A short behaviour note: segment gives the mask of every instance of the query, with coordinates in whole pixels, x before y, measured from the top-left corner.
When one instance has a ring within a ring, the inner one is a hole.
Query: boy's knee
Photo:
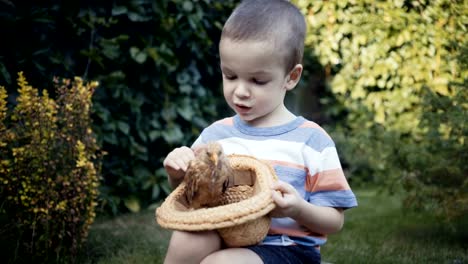
[[[212,231],[200,232],[192,232],[174,231],[171,238],[168,249],[165,263],[200,263],[200,261],[208,255],[215,251],[219,250],[221,247],[221,241],[218,234]]]
[[[177,248],[184,247],[195,248],[193,249],[200,248],[210,248],[214,247],[219,248],[221,245],[221,241],[218,234],[215,232],[210,231],[202,232],[192,232],[174,231],[171,238],[170,245],[168,246],[172,247],[173,246]]]
[[[210,264],[225,263],[229,263],[233,260],[232,259],[228,259],[226,254],[223,253],[225,252],[219,251],[218,251],[204,258],[200,263],[201,264]]]
[[[257,254],[250,250],[242,248],[231,248],[227,249],[224,249],[213,253],[204,258],[200,264],[215,264],[222,263],[226,264],[233,263],[240,263],[259,264],[263,264],[263,262]]]

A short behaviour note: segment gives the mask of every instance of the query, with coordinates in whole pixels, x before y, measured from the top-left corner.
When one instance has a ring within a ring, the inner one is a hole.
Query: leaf
[[[113,44],[103,43],[103,41],[101,41],[102,52],[104,56],[111,60],[117,59],[120,55],[120,52],[119,47],[117,44]]]
[[[152,192],[152,199],[155,200],[158,198],[159,198],[160,192],[161,194],[161,189],[159,185],[158,184],[154,184],[156,185],[153,185]]]
[[[181,84],[185,84],[189,82],[190,81],[190,77],[188,73],[184,72],[177,74],[177,78],[176,76],[177,83]]]
[[[184,10],[188,12],[191,12],[193,9],[193,3],[190,1],[184,1],[183,6]]]
[[[129,12],[127,15],[130,20],[134,22],[143,22],[147,21],[151,19],[152,18],[148,16],[144,16],[138,13],[134,12]]]
[[[147,58],[147,54],[145,52],[138,50],[140,49],[136,47],[132,47],[130,48],[130,52],[132,59],[134,59],[137,63],[141,64],[145,62]]]
[[[190,121],[192,118],[194,114],[192,106],[190,103],[190,100],[186,98],[186,100],[184,100],[182,105],[178,107],[177,106],[177,111],[185,120]]]
[[[124,6],[116,6],[112,8],[112,15],[115,16],[121,15],[127,13],[128,9]]]
[[[442,95],[447,96],[450,94],[448,87],[448,83],[449,83],[448,79],[444,78],[443,76],[439,76],[439,77],[434,78],[433,82],[433,86],[435,91]]]
[[[139,54],[134,58],[136,62],[139,62],[137,63],[141,64],[145,62],[147,58],[147,54],[142,52],[139,52],[141,53],[137,53]]]
[[[141,179],[145,180],[149,179],[153,176],[151,172],[147,168],[142,165],[134,165],[133,172],[134,177],[137,179]],[[149,188],[148,182],[142,185],[145,186],[146,184],[146,188],[143,189],[145,189]]]
[[[169,106],[164,108],[161,112],[161,116],[162,116],[164,120],[169,121],[171,121],[175,119],[177,114],[176,111],[176,107],[173,105],[169,105]]]
[[[164,181],[164,182],[160,184],[162,185],[160,185],[166,195],[170,194],[172,190],[170,186],[169,185],[168,181]]]
[[[346,83],[344,79],[341,75],[336,75],[332,82],[332,90],[337,93],[339,94],[343,94],[346,92],[347,88]]]
[[[129,125],[125,122],[121,121],[119,121],[118,120],[117,125],[120,131],[124,133],[126,135],[128,135],[130,130],[130,129]]]
[[[124,199],[124,203],[127,209],[129,209],[131,212],[136,213],[140,211],[141,209],[141,207],[140,202],[138,198],[132,196]]]
[[[5,65],[1,62],[0,63],[0,74],[1,74],[3,79],[4,79],[6,83],[11,83],[12,79],[11,80],[11,76],[8,71]]]
[[[136,47],[131,47],[129,51],[130,51],[130,54],[133,59],[140,51],[140,49]]]
[[[179,91],[184,94],[190,94],[192,91],[192,86],[187,84],[182,84],[184,85],[179,85]]]
[[[154,172],[154,176],[155,174],[157,178],[161,178],[165,179],[167,174],[166,175],[166,170],[162,167],[160,168],[159,168]]]
[[[158,129],[161,128],[161,125],[158,120],[157,117],[154,117],[150,122],[151,127],[154,128]]]
[[[118,143],[117,136],[113,133],[111,134],[107,133],[109,134],[105,134],[105,136],[103,138],[104,141],[112,145],[118,145]]]
[[[148,138],[148,137],[145,132],[146,131],[144,131],[140,129],[138,129],[137,132],[140,138],[143,142],[147,142]]]
[[[380,107],[376,109],[375,117],[374,121],[381,124],[385,123],[385,112],[384,107]]]
[[[149,136],[150,141],[153,141],[160,137],[161,137],[161,132],[158,130],[153,130],[148,133],[148,138]]]
[[[162,137],[163,135],[164,140],[171,144],[181,142],[184,136],[179,126],[177,125],[175,125],[175,126],[167,130],[162,132]]]

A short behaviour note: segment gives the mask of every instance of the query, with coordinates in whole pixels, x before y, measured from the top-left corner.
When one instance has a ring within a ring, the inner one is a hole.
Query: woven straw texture
[[[256,244],[260,242],[264,239],[267,234],[270,227],[271,219],[266,215],[261,217],[243,224],[237,225],[232,227],[222,228],[218,229],[218,232],[227,246],[230,247],[240,247],[252,245]]]
[[[184,201],[183,195],[185,190],[185,182],[181,183],[166,199],[160,207],[156,209],[156,220],[161,227],[169,229],[188,231],[217,230],[228,246],[243,246],[255,244],[259,242],[266,236],[270,223],[270,219],[267,215],[275,206],[271,196],[270,186],[277,178],[273,170],[270,165],[255,158],[250,156],[238,155],[229,155],[229,161],[236,172],[237,182],[242,184],[230,187],[221,199],[222,205],[210,208],[190,209]],[[244,183],[251,182],[251,186]]]

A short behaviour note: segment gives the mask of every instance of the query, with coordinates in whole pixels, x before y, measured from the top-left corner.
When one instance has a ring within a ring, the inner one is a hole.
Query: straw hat
[[[271,197],[271,183],[278,179],[270,165],[251,156],[239,155],[231,155],[227,157],[236,173],[230,179],[230,185],[221,199],[221,205],[209,208],[190,209],[184,197],[185,183],[183,182],[176,188],[156,210],[156,221],[161,227],[169,229],[187,231],[217,230],[226,244],[231,247],[238,247],[256,244],[263,240],[267,233],[271,222],[270,218],[267,214],[274,209],[275,205]]]

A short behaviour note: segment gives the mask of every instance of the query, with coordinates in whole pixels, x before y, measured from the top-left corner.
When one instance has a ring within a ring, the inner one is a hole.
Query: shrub
[[[306,15],[309,25],[307,45],[316,55],[329,74],[329,90],[333,95],[334,105],[330,105],[329,110],[338,128],[331,132],[343,152],[344,163],[352,174],[351,181],[358,179],[401,189],[403,180],[410,193],[406,205],[418,207],[419,201],[433,201],[432,206],[443,207],[446,213],[463,203],[466,209],[466,195],[459,196],[462,192],[456,191],[456,186],[466,186],[467,168],[459,158],[465,157],[467,131],[464,127],[468,107],[466,103],[466,78],[468,71],[463,59],[466,55],[467,40],[466,36],[467,18],[465,1],[446,0],[436,1],[369,1],[305,1],[297,0]]]
[[[466,124],[468,113],[468,98],[467,79],[464,83],[452,84],[456,94],[452,97],[439,95],[426,88],[423,95],[423,106],[424,112],[421,119],[421,125],[426,131],[420,139],[401,147],[400,153],[404,157],[403,178],[404,186],[408,193],[405,203],[409,206],[418,209],[426,209],[437,215],[442,216],[447,220],[456,222],[459,218],[468,216],[468,162],[467,142],[468,136],[468,128]]]
[[[3,226],[2,239],[6,245],[2,245],[2,251],[16,252],[14,256],[8,256],[14,261],[27,261],[31,260],[49,262],[58,260],[60,262],[73,259],[88,234],[88,230],[95,217],[95,209],[98,193],[98,175],[100,168],[99,161],[100,153],[91,126],[90,112],[92,95],[98,83],[83,83],[81,79],[55,81],[57,100],[50,98],[46,89],[40,96],[38,90],[29,85],[22,73],[19,72],[17,105],[8,110],[6,101],[7,95],[5,88],[0,86],[0,213]]]

